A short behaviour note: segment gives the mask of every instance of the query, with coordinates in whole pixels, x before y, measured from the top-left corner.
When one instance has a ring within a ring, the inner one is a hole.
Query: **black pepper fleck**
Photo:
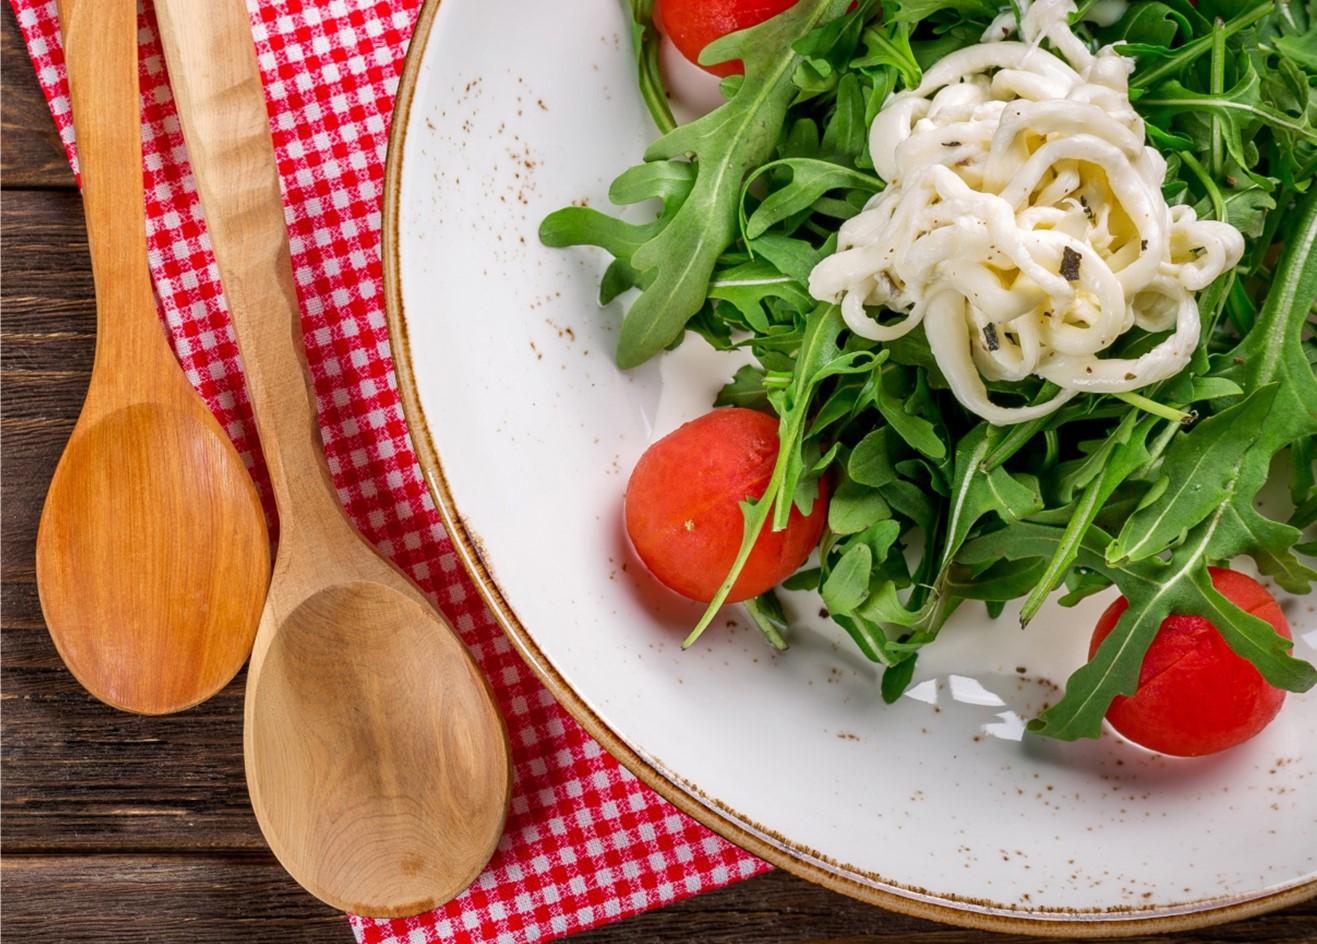
[[[1076,281],[1079,277],[1082,256],[1067,245],[1063,250],[1059,273],[1068,281]]]

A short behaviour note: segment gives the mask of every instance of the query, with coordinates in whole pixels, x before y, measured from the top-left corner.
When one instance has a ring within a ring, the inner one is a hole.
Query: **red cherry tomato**
[[[625,522],[629,536],[642,561],[660,582],[684,597],[709,602],[731,569],[743,538],[743,516],[738,502],[762,496],[767,487],[779,450],[776,419],[745,408],[720,408],[684,425],[651,445],[639,460],[631,476],[625,498]],[[823,483],[808,518],[793,508],[786,529],[776,532],[764,527],[727,599],[731,602],[747,599],[768,590],[796,571],[819,541],[826,519],[826,492]]]
[[[699,55],[708,44],[725,35],[759,24],[793,6],[796,0],[656,0],[653,16],[656,27],[671,39],[681,53],[692,63],[699,64]],[[739,59],[712,66],[701,66],[707,71],[720,77],[743,73],[743,66]]]
[[[1173,615],[1165,619],[1144,659],[1137,691],[1132,697],[1117,697],[1107,712],[1107,720],[1126,738],[1152,750],[1175,756],[1198,756],[1219,752],[1243,743],[1263,730],[1279,711],[1286,693],[1269,685],[1252,664],[1232,651],[1214,626],[1202,617]],[[1227,569],[1210,568],[1214,588],[1242,609],[1270,623],[1283,637],[1293,638],[1279,605],[1262,585],[1245,575]],[[1090,646],[1090,659],[1129,605],[1122,595],[1099,618]]]

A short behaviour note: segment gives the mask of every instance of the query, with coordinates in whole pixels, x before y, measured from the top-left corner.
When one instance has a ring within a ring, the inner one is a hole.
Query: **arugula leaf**
[[[896,24],[915,24],[943,11],[955,11],[967,19],[981,18],[991,19],[997,13],[997,4],[986,0],[890,0],[885,6],[887,14],[887,21]]]
[[[1236,405],[1202,422],[1190,433],[1182,435],[1169,449],[1161,479],[1169,485],[1157,500],[1142,508],[1129,518],[1120,534],[1105,553],[1109,561],[1141,560],[1160,553],[1183,538],[1187,531],[1217,509],[1229,494],[1228,490],[1238,480],[1240,468],[1274,402],[1277,387],[1273,384],[1260,389]]]
[[[1262,571],[1296,592],[1306,592],[1314,573],[1297,561],[1290,550],[1299,538],[1297,529],[1266,520],[1253,505],[1268,476],[1272,458],[1285,447],[1317,436],[1317,378],[1303,351],[1302,336],[1317,299],[1317,187],[1303,201],[1257,323],[1226,359],[1227,367],[1220,373],[1250,394],[1276,383],[1274,404],[1257,432],[1253,447],[1245,454],[1240,466],[1240,486],[1229,504],[1227,525],[1212,548],[1214,557],[1224,560],[1241,553],[1251,556]]]
[[[890,460],[889,427],[881,427],[866,435],[852,450],[847,467],[850,477],[857,482],[873,488],[879,488],[897,480],[899,476]]]
[[[1187,37],[1193,37],[1193,28],[1183,14],[1156,0],[1132,5],[1104,37],[1107,41],[1118,40],[1133,43],[1169,47],[1181,31]]]
[[[1156,83],[1182,74],[1187,67],[1203,55],[1209,54],[1215,44],[1253,26],[1271,14],[1275,8],[1273,3],[1268,0],[1253,6],[1233,17],[1224,25],[1221,38],[1211,35],[1201,36],[1179,47],[1172,52],[1165,47],[1138,47],[1130,44],[1121,49],[1122,53],[1135,55],[1139,60],[1139,66],[1130,82],[1132,91],[1150,87]],[[1144,68],[1145,59],[1150,51],[1158,60],[1155,65]]]
[[[878,521],[889,518],[891,514],[890,507],[877,489],[848,478],[838,485],[828,504],[828,527],[836,535],[843,536],[862,532]]]
[[[1194,206],[1200,218],[1216,217],[1236,227],[1245,237],[1257,239],[1263,235],[1265,222],[1270,212],[1276,208],[1272,182],[1268,181],[1261,183],[1255,177],[1247,176],[1241,186],[1221,190],[1221,208],[1225,213],[1217,212],[1210,197],[1205,197]]]
[[[903,694],[911,682],[917,662],[916,656],[912,655],[902,661],[886,668],[883,674],[880,685],[880,692],[883,699],[887,704],[892,704]]]
[[[820,589],[824,604],[832,613],[847,613],[855,609],[867,596],[873,557],[870,547],[864,543],[858,543],[850,547],[837,566],[833,568]]]
[[[737,370],[731,381],[722,388],[714,402],[714,406],[738,406],[754,409],[765,409],[768,405],[767,393],[764,386],[764,372],[760,369],[747,364]]]
[[[623,368],[638,365],[674,342],[689,319],[704,306],[710,279],[718,259],[736,237],[738,205],[743,179],[771,156],[789,106],[797,91],[791,77],[803,57],[792,49],[794,40],[844,12],[848,0],[802,0],[784,12],[750,29],[725,36],[706,47],[701,58],[709,64],[738,58],[744,63],[745,77],[729,100],[710,114],[675,128],[652,143],[645,153],[646,163],[621,175],[628,182],[625,203],[656,197],[664,201],[663,212],[652,224],[626,224],[585,208],[567,208],[549,216],[540,227],[541,241],[550,246],[596,244],[626,262],[641,292],[623,318],[616,361]],[[673,200],[672,178],[685,173],[683,199]],[[659,173],[643,171],[649,165],[664,169]]]
[[[773,648],[778,651],[786,651],[788,647],[786,636],[790,627],[779,598],[770,590],[746,601],[744,605],[753,622]]]
[[[846,14],[828,22],[796,40],[792,48],[803,58],[792,77],[798,91],[794,104],[799,104],[837,89],[842,72],[856,49],[865,22],[873,16],[879,5],[878,0],[857,0],[850,5]]]
[[[603,278],[600,296],[601,304],[605,304],[627,289],[642,285],[645,279],[630,264],[630,259],[638,249],[656,236],[676,214],[689,195],[694,183],[693,167],[681,162],[665,162],[636,166],[620,175],[610,188],[610,199],[621,206],[654,198],[661,202],[661,211],[656,219],[647,223],[632,223],[584,206],[569,206],[549,214],[540,224],[539,237],[544,245],[556,248],[580,245],[597,245],[616,257]]]
[[[1281,8],[1281,33],[1273,41],[1276,50],[1295,65],[1311,72],[1317,72],[1317,5],[1308,0],[1306,16],[1307,21],[1306,28],[1302,21],[1304,12],[1298,3],[1284,4]]]
[[[944,622],[964,596],[950,592],[948,583],[952,577],[954,556],[977,522],[994,511],[1003,522],[1016,521],[1042,508],[1042,499],[1033,483],[1017,479],[1001,467],[984,474],[981,463],[989,450],[987,424],[980,424],[964,437],[957,446],[947,522],[941,535],[935,533],[936,514],[920,522],[928,541],[920,569],[932,578],[928,591],[918,588],[904,604],[896,595],[894,582],[880,579],[871,586],[863,605],[855,601],[856,615],[876,623],[915,629],[915,633],[903,644],[913,650],[933,640]],[[917,515],[907,500],[895,504],[903,513]],[[890,483],[894,486],[907,486],[907,481]]]
[[[914,401],[901,401],[892,384],[898,375],[896,371],[884,371],[876,386],[877,406],[883,417],[894,431],[913,448],[931,459],[940,460],[947,456],[946,444],[938,434],[932,422],[913,412]]]
[[[867,28],[862,35],[864,54],[852,61],[851,68],[872,74],[878,67],[889,67],[895,71],[903,87],[908,89],[916,87],[923,76],[909,41],[909,23],[897,22],[894,29]],[[866,114],[866,118],[871,121],[873,116]]]
[[[666,224],[631,255],[630,263],[647,281],[624,318],[616,360],[624,368],[638,365],[671,344],[691,317],[703,306],[714,264],[736,235],[737,208],[742,180],[771,155],[788,106],[797,91],[791,77],[802,57],[791,49],[791,41],[844,11],[846,0],[802,0],[785,12],[753,28],[724,37],[707,46],[700,57],[705,65],[739,58],[744,63],[745,78],[732,98],[714,111],[657,139],[646,151],[645,161],[669,161],[693,155],[697,175],[689,196]]]
[[[832,114],[828,121],[820,144],[818,156],[842,167],[850,166],[872,168],[872,162],[868,153],[868,133],[869,123],[866,119],[866,100],[859,77],[854,72],[846,72],[838,82]],[[881,187],[881,182],[872,177],[872,184],[876,184],[875,190]]]
[[[950,500],[947,533],[941,563],[945,569],[975,523],[988,512],[996,512],[1004,522],[1016,521],[1042,508],[1043,501],[1033,483],[1022,482],[1000,467],[986,473],[982,471],[982,463],[988,452],[987,424],[980,424],[960,440],[956,448],[954,481]]]
[[[730,302],[744,316],[747,326],[760,333],[768,333],[772,321],[765,307],[774,298],[787,301],[798,310],[810,308],[815,302],[805,289],[794,279],[784,274],[767,260],[757,259],[738,266],[718,271],[709,284],[707,298]]]
[[[1092,457],[1099,460],[1097,474],[1084,485],[1054,552],[1036,583],[1026,591],[1027,595],[1021,610],[1020,620],[1023,627],[1029,623],[1047,597],[1063,578],[1077,557],[1079,549],[1102,508],[1117,488],[1153,458],[1145,440],[1158,420],[1154,416],[1140,420],[1131,412]]]
[[[776,224],[812,206],[827,192],[839,188],[846,188],[866,194],[875,193],[882,189],[882,181],[875,177],[826,160],[803,158],[786,158],[768,163],[746,178],[742,197],[758,176],[780,169],[790,170],[790,184],[774,192],[764,200],[744,224],[744,232],[747,239],[752,240],[762,235]]]
[[[1250,59],[1243,55],[1239,60],[1242,72],[1236,84],[1227,91],[1219,93],[1193,91],[1172,78],[1140,98],[1139,107],[1153,113],[1154,117],[1161,115],[1191,116],[1204,115],[1218,122],[1229,154],[1242,167],[1250,167],[1257,159],[1248,154],[1245,144],[1251,130],[1260,123],[1317,144],[1317,131],[1307,119],[1291,117],[1271,107],[1263,101],[1260,78]]]
[[[1243,611],[1216,592],[1205,567],[1209,548],[1222,520],[1223,510],[1198,525],[1168,562],[1157,559],[1113,565],[1106,561],[1101,547],[1111,539],[1093,527],[1076,552],[1080,565],[1114,580],[1130,605],[1090,661],[1079,668],[1067,682],[1063,698],[1029,724],[1032,731],[1065,740],[1098,736],[1108,706],[1117,695],[1132,695],[1136,690],[1143,659],[1163,620],[1172,613],[1200,616],[1211,621],[1234,651],[1253,662],[1270,684],[1292,691],[1306,691],[1317,683],[1317,669],[1287,654],[1292,643],[1276,633],[1269,623]],[[1021,522],[973,541],[960,552],[959,561],[968,564],[1006,559],[1044,558],[1053,555],[1064,533],[1057,527]]]
[[[944,583],[945,592],[963,598],[1002,603],[1017,599],[1038,585],[1043,578],[1047,562],[1040,558],[1033,558],[1016,561],[1005,560],[974,568],[959,564],[953,565]]]

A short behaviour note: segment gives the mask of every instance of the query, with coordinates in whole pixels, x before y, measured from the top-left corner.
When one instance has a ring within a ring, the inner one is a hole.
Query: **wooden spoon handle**
[[[135,0],[58,0],[58,9],[76,135],[85,215],[97,303],[98,326],[96,360],[98,379],[129,387],[150,383],[160,373],[146,368],[163,355],[172,358],[159,321],[147,262],[137,41],[137,8]]]
[[[345,525],[324,457],[306,359],[278,173],[261,78],[244,0],[156,0],[155,5],[174,95],[229,308],[240,347],[254,412],[281,517],[281,546],[289,543],[302,528]]]

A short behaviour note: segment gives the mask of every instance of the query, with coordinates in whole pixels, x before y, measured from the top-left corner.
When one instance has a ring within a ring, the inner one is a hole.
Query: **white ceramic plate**
[[[620,309],[595,302],[602,252],[545,250],[535,236],[544,214],[573,200],[605,205],[609,180],[637,159],[654,131],[635,91],[624,13],[616,0],[446,0],[423,10],[395,115],[384,230],[394,346],[409,418],[436,500],[481,590],[524,655],[566,706],[634,772],[713,829],[792,871],[869,901],[942,920],[1043,934],[1100,935],[1213,923],[1294,902],[1317,892],[1317,698],[1292,697],[1277,721],[1253,742],[1217,758],[1179,762],[1144,752],[1109,734],[1098,742],[1063,744],[1022,736],[1023,727],[1084,657],[1088,634],[1106,597],[1069,611],[1050,606],[1022,633],[1010,613],[994,622],[969,605],[921,661],[916,685],[893,707],[880,703],[876,672],[841,634],[816,618],[817,600],[791,599],[799,624],[789,653],[774,655],[734,609],[686,654],[677,645],[699,610],[657,590],[628,552],[619,515],[626,475],[649,442],[705,408],[735,366],[690,338],[679,352],[624,374],[611,361]],[[1284,601],[1301,657],[1314,658],[1317,610],[1311,599]]]

